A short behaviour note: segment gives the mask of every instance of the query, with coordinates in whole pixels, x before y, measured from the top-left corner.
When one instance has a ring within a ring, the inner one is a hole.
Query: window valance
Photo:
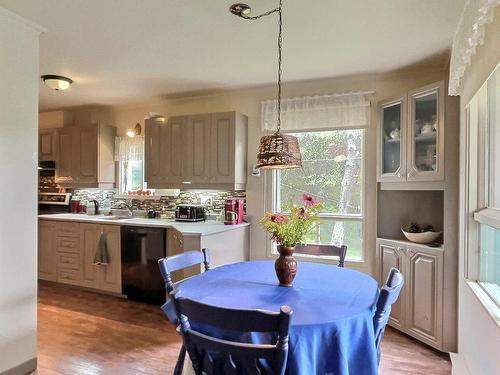
[[[121,137],[115,137],[115,161],[144,160],[144,136],[138,136],[131,138],[127,136]]]
[[[450,65],[449,95],[461,95],[463,90],[463,79],[467,66],[470,65],[472,56],[476,53],[476,48],[484,43],[485,29],[486,25],[492,22],[494,15],[494,8],[500,5],[500,0],[468,0],[466,3],[456,31],[453,42]]]
[[[303,130],[307,129],[312,130],[330,128],[353,128],[368,127],[370,120],[370,103],[368,96],[374,92],[364,92],[362,93],[356,93],[338,94],[318,96],[311,96],[283,99],[282,98],[281,127],[284,131]],[[262,102],[261,114],[262,118],[261,125],[263,131],[275,131],[277,120],[277,100],[271,100]]]

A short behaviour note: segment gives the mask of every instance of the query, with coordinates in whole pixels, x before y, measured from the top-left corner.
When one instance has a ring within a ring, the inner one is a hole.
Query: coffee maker
[[[244,210],[244,198],[230,198],[225,201],[225,219],[224,224],[229,225],[241,224],[243,222]]]

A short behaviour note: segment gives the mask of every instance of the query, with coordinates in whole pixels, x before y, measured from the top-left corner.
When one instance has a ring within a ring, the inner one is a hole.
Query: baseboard
[[[29,374],[36,370],[37,368],[37,358],[35,357],[17,366],[5,371],[0,373],[0,375],[24,375]]]
[[[452,375],[471,375],[471,374],[468,368],[465,360],[463,356],[462,356],[457,353],[450,353],[450,357],[452,362]]]

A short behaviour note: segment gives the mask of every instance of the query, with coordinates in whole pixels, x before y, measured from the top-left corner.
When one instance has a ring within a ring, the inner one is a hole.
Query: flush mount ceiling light
[[[255,20],[276,13],[278,14],[278,24],[279,28],[278,39],[278,76],[277,123],[277,130],[274,134],[263,136],[260,141],[259,151],[258,151],[256,168],[269,169],[285,169],[298,168],[302,166],[302,162],[299,144],[297,138],[293,136],[280,133],[281,123],[281,97],[282,59],[282,0],[280,0],[279,7],[255,16],[250,16],[251,8],[246,4],[239,3],[233,4],[230,8],[230,12],[235,15],[244,19],[251,20]]]
[[[60,91],[68,89],[73,82],[71,79],[63,76],[57,75],[42,75],[41,78],[46,85],[51,88],[55,90]]]

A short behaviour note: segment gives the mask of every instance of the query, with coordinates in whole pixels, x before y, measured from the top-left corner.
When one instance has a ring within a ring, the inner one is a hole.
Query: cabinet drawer
[[[78,270],[80,269],[80,257],[78,253],[58,253],[57,256],[57,266],[61,268],[73,269]]]
[[[59,283],[63,283],[75,285],[79,285],[80,283],[80,272],[77,270],[72,269],[60,268],[57,273],[57,280]]]
[[[78,237],[58,237],[60,236],[56,237],[56,251],[59,252],[80,253],[80,238]]]
[[[64,222],[60,222],[59,225],[59,229],[57,233],[58,236],[79,236],[80,228],[80,227],[79,223]]]

